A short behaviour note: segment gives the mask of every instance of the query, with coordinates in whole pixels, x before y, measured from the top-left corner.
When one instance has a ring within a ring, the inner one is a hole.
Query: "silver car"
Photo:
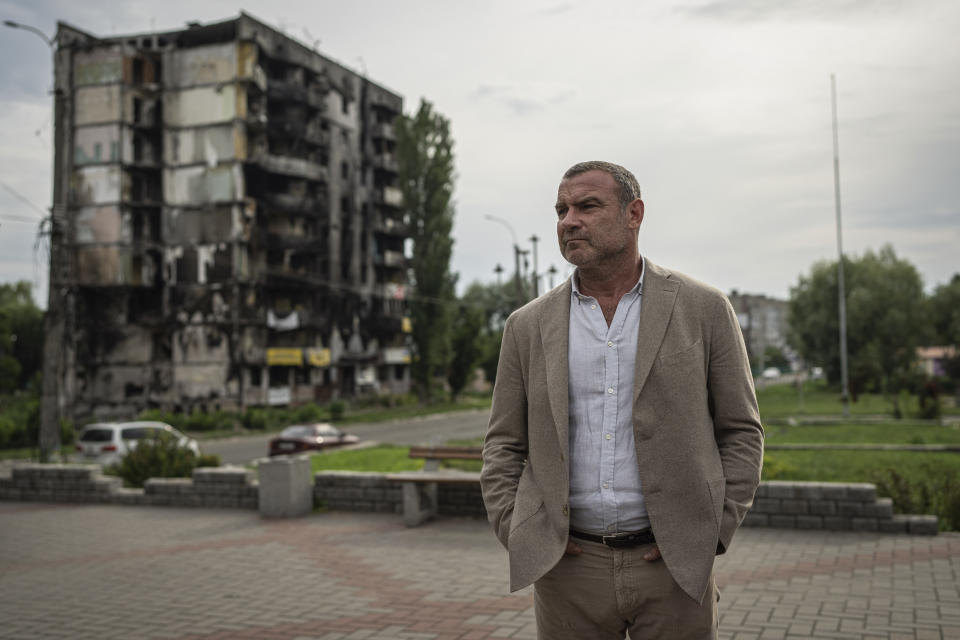
[[[166,423],[151,421],[136,421],[119,423],[93,423],[83,429],[76,444],[77,458],[79,462],[92,462],[106,466],[118,463],[126,454],[135,449],[139,441],[145,438],[151,438],[160,433],[166,433],[175,439],[180,447],[193,451],[199,457],[200,451],[198,443]]]

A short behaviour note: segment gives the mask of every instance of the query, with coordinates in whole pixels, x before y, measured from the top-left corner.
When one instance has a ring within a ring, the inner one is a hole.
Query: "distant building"
[[[920,347],[916,349],[917,358],[922,369],[928,376],[947,376],[947,362],[957,356],[957,348],[952,346],[942,346]]]
[[[77,415],[127,415],[148,407],[187,410],[298,403],[366,392],[406,392],[410,385],[409,321],[405,313],[407,225],[397,178],[394,120],[402,111],[401,97],[244,13],[235,19],[173,31],[100,38],[62,23],[58,26],[55,77],[57,97],[54,206],[55,223],[51,253],[51,338],[62,353],[46,365],[57,376],[60,407]]]
[[[789,302],[761,295],[745,294],[733,290],[728,297],[737,315],[752,366],[758,371],[762,371],[766,366],[764,353],[768,347],[776,347],[792,360],[793,353],[787,344]]]

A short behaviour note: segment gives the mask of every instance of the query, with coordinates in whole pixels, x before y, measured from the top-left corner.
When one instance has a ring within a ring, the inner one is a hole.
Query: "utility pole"
[[[847,352],[847,337],[845,291],[844,264],[842,241],[841,206],[839,168],[838,133],[836,90],[835,75],[831,73],[831,88],[833,135],[836,227],[838,258],[838,300],[839,332],[841,367],[841,380],[842,386],[841,397],[843,408],[843,415],[846,419],[850,415]]]
[[[5,19],[4,26],[33,33],[42,39],[50,49],[53,66],[54,88],[54,148],[53,205],[50,213],[50,258],[48,278],[48,301],[44,319],[44,343],[38,445],[40,462],[50,461],[60,448],[60,423],[65,395],[64,384],[68,315],[72,315],[72,300],[67,262],[67,249],[65,245],[69,240],[67,225],[67,201],[69,189],[69,128],[59,124],[69,119],[66,111],[70,106],[65,90],[59,86],[61,79],[57,75],[57,38],[51,38],[38,28]],[[64,80],[69,83],[69,73]]]

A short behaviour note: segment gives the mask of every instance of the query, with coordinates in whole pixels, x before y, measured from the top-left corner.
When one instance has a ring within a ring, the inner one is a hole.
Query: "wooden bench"
[[[425,459],[424,470],[414,472],[403,472],[387,474],[386,478],[391,481],[401,483],[403,488],[403,518],[405,526],[414,527],[436,516],[438,509],[438,488],[440,484],[479,484],[480,474],[476,472],[453,470],[439,470],[439,463],[443,460],[482,460],[482,449],[478,447],[416,447],[411,447],[409,458]]]

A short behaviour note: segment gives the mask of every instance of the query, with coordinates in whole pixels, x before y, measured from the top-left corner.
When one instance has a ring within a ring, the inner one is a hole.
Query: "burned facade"
[[[62,354],[57,365],[61,405],[75,415],[128,415],[147,407],[187,410],[299,403],[367,392],[405,392],[409,386],[409,323],[405,311],[407,230],[397,175],[393,121],[402,112],[402,98],[243,13],[239,18],[177,31],[99,38],[60,23],[55,69],[57,98],[54,211],[62,226],[51,252],[51,296],[62,296]]]

